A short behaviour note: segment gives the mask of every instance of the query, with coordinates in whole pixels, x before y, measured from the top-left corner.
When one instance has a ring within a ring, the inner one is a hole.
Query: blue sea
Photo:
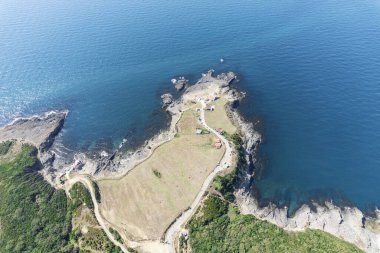
[[[194,81],[204,72],[211,68],[217,71],[232,70],[240,75],[239,89],[247,91],[247,99],[241,103],[240,109],[246,118],[257,122],[264,136],[264,142],[260,149],[260,169],[253,187],[257,189],[262,203],[271,201],[294,209],[303,202],[327,198],[341,204],[353,204],[365,210],[380,205],[380,0],[339,0],[331,1],[297,0],[205,1],[143,0],[113,1],[73,1],[41,0],[21,1],[1,0],[0,5],[0,125],[4,125],[16,117],[33,115],[47,111],[68,109],[70,113],[59,141],[69,150],[113,150],[126,138],[130,146],[138,144],[167,125],[168,117],[160,108],[160,95],[164,92],[176,93],[169,80],[175,76],[184,75]],[[225,64],[218,63],[221,57],[225,58]]]

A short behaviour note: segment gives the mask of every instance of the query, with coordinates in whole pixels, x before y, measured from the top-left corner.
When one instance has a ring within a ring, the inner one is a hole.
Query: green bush
[[[229,173],[224,176],[217,176],[215,179],[213,183],[214,188],[222,194],[225,199],[231,202],[233,202],[235,199],[233,192],[234,191],[237,178],[237,169],[235,169],[230,173]]]
[[[160,172],[158,170],[154,169],[153,171],[154,175],[158,178],[161,178],[162,176]]]
[[[109,230],[117,241],[121,243],[123,243],[123,240],[121,236],[118,232],[119,231],[117,231],[111,227],[110,226]]]
[[[94,189],[95,193],[95,197],[98,203],[101,203],[101,196],[99,187],[97,183],[93,181],[92,180],[92,185]]]
[[[88,208],[92,210],[94,209],[94,205],[92,201],[91,196],[88,190],[82,183],[78,182],[73,185],[69,192],[70,192],[71,197],[70,206],[71,211],[72,211],[79,207],[80,205],[85,204]]]
[[[7,154],[9,150],[12,146],[14,142],[12,141],[7,141],[0,143],[0,157],[1,155],[5,155]]]

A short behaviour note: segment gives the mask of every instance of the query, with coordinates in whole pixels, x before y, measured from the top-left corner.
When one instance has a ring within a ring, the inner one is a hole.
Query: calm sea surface
[[[263,201],[272,200],[279,204],[295,207],[306,200],[328,197],[338,201],[349,201],[364,209],[372,205],[380,206],[380,1],[309,1],[304,0],[262,1],[201,1],[147,0],[109,1],[18,1],[2,0],[0,4],[0,126],[19,116],[25,116],[52,110],[66,109],[70,111],[60,142],[70,150],[115,149],[124,138],[137,143],[166,125],[167,118],[160,108],[160,95],[165,91],[175,92],[169,80],[175,75],[185,75],[195,81],[203,71],[210,69],[236,71],[240,76],[240,87],[249,94],[240,109],[248,119],[260,119],[265,140],[260,153],[264,169],[256,183]],[[223,56],[226,60],[222,66],[218,59]]]

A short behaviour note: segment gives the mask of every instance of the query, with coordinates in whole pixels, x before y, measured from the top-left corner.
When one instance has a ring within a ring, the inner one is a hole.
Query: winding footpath
[[[200,115],[200,120],[203,127],[217,136],[223,143],[226,148],[224,155],[219,164],[215,168],[208,176],[204,182],[198,194],[189,208],[179,216],[171,226],[167,229],[165,236],[165,242],[168,248],[168,252],[172,253],[176,253],[175,246],[175,240],[176,236],[180,231],[181,229],[193,215],[203,198],[205,193],[209,187],[212,182],[214,178],[218,173],[231,166],[232,162],[232,154],[233,150],[230,144],[226,138],[215,130],[208,126],[205,120],[205,110],[206,104],[201,100],[202,107]]]
[[[129,251],[125,248],[123,244],[117,241],[107,227],[102,216],[101,215],[99,210],[99,206],[97,200],[96,201],[95,191],[92,185],[92,181],[86,176],[82,175],[77,175],[73,178],[71,178],[70,174],[71,168],[66,174],[67,181],[66,183],[66,187],[67,193],[71,187],[76,183],[79,182],[85,185],[85,187],[89,190],[93,204],[94,204],[94,213],[97,220],[99,224],[110,240],[113,244],[119,247],[125,253],[129,253]]]

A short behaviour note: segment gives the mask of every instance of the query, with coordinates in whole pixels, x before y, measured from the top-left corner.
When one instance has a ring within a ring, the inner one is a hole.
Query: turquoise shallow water
[[[175,75],[185,75],[195,80],[201,72],[210,69],[236,71],[240,76],[240,88],[249,92],[240,109],[247,118],[260,120],[265,139],[260,152],[264,170],[254,184],[259,190],[262,201],[270,200],[293,207],[309,199],[332,198],[337,201],[349,201],[363,209],[373,205],[380,206],[380,43],[380,3],[376,1],[230,1],[136,1],[39,1],[18,2],[5,0],[0,2],[0,124],[5,124],[17,116],[25,116],[50,110],[65,109],[71,110],[61,140],[65,146],[73,150],[103,148],[114,149],[125,137],[136,144],[166,125],[167,117],[160,109],[160,94],[166,91],[174,92],[169,80]],[[217,62],[222,55],[226,60],[224,65]]]

